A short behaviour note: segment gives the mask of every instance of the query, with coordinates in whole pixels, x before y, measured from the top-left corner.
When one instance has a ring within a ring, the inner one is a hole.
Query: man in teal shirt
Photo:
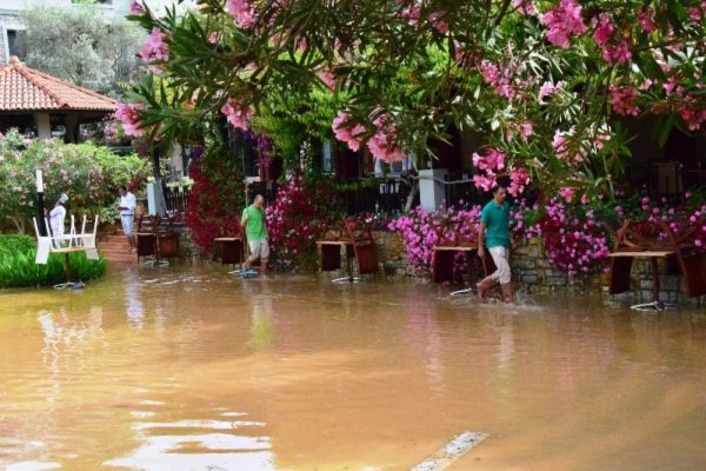
[[[267,239],[267,232],[265,222],[264,197],[258,194],[255,198],[252,204],[244,209],[241,218],[241,225],[244,229],[250,251],[250,255],[243,265],[243,270],[249,270],[252,264],[256,259],[260,258],[260,274],[264,276],[266,272],[267,263],[270,251]]]
[[[510,207],[506,199],[506,189],[502,186],[497,186],[493,191],[493,200],[486,204],[482,210],[478,241],[478,254],[483,260],[486,256],[486,245],[496,267],[496,271],[476,284],[479,294],[483,298],[494,285],[499,282],[505,303],[512,303],[513,299],[511,280],[511,270],[508,262],[510,243],[509,223],[510,219]]]

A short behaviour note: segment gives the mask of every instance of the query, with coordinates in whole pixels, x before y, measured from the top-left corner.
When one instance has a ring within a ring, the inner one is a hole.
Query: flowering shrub
[[[474,206],[468,209],[462,209],[450,208],[446,210],[427,211],[420,207],[413,209],[410,213],[391,222],[388,227],[391,231],[399,233],[406,245],[408,260],[417,274],[428,273],[431,268],[433,249],[434,245],[469,245],[475,243],[480,221],[481,206]]]
[[[51,208],[60,194],[65,193],[69,195],[68,212],[78,215],[84,212],[91,214],[99,213],[102,207],[113,202],[116,196],[118,185],[127,184],[134,178],[146,176],[149,166],[148,162],[134,155],[121,157],[113,153],[107,148],[88,143],[78,144],[66,144],[53,140],[25,139],[15,131],[10,131],[0,142],[0,191],[4,195],[0,202],[0,213],[11,220],[19,232],[24,232],[27,225],[36,214],[36,190],[35,169],[42,169],[46,207]]]
[[[194,163],[191,168],[191,176],[193,183],[192,190],[189,194],[190,211],[185,215],[185,220],[192,233],[192,239],[198,246],[207,251],[211,249],[214,239],[220,236],[234,236],[239,235],[241,231],[240,220],[244,190],[241,176],[234,165],[228,165],[228,161],[218,156],[207,156],[199,163]]]
[[[279,267],[296,268],[309,268],[315,266],[317,259],[315,242],[326,229],[342,219],[337,208],[330,185],[325,181],[319,181],[315,187],[304,183],[301,173],[296,175],[279,188],[275,202],[266,208],[266,223],[274,261]]]
[[[544,240],[544,248],[546,254],[553,266],[567,273],[571,282],[579,275],[586,275],[598,272],[603,269],[603,262],[610,252],[608,237],[605,224],[596,220],[594,212],[588,208],[581,217],[571,212],[566,203],[555,198],[548,203],[545,208],[545,215],[539,224]]]

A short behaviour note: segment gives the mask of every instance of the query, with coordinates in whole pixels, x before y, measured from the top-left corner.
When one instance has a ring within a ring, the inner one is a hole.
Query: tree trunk
[[[417,195],[419,191],[419,181],[415,179],[411,183],[411,188],[406,201],[404,212],[407,213],[411,211],[413,205]]]

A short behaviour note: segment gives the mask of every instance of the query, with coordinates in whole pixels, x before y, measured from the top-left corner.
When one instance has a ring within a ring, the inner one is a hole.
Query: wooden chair
[[[345,227],[345,236],[352,244],[354,254],[358,267],[358,272],[360,275],[369,274],[374,274],[379,272],[379,266],[375,243],[369,228],[362,225],[352,218],[348,218],[344,223]]]
[[[143,215],[138,220],[136,235],[136,248],[138,263],[141,257],[153,256],[154,260],[147,263],[154,266],[164,266],[170,263],[164,258],[171,258],[177,256],[179,247],[177,235],[171,230],[171,220],[167,220],[168,225],[164,228],[159,227],[164,219],[159,215]],[[149,222],[149,229],[143,229],[146,220]]]
[[[659,301],[659,286],[658,259],[676,258],[681,270],[686,294],[692,297],[706,295],[706,255],[688,242],[692,231],[688,229],[678,229],[675,233],[664,221],[633,221],[627,220],[617,233],[614,250],[609,256],[609,294],[617,294],[631,290],[630,279],[633,259],[639,258],[650,259],[653,282],[653,299],[651,303],[633,305],[633,309],[648,309],[661,310],[673,306]],[[682,228],[687,224],[678,224]]]

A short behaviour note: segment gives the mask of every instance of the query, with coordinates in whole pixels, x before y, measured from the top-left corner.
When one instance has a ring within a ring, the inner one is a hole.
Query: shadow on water
[[[23,471],[120,469],[143,470],[409,470],[464,432],[484,432],[489,438],[453,463],[450,469],[698,469],[706,467],[702,435],[706,422],[706,318],[701,307],[645,314],[596,297],[516,295],[517,304],[481,303],[472,296],[449,297],[447,288],[426,283],[373,280],[357,284],[332,284],[327,277],[302,275],[244,279],[218,269],[169,268],[120,270],[80,292],[22,291],[0,293],[0,468]]]

